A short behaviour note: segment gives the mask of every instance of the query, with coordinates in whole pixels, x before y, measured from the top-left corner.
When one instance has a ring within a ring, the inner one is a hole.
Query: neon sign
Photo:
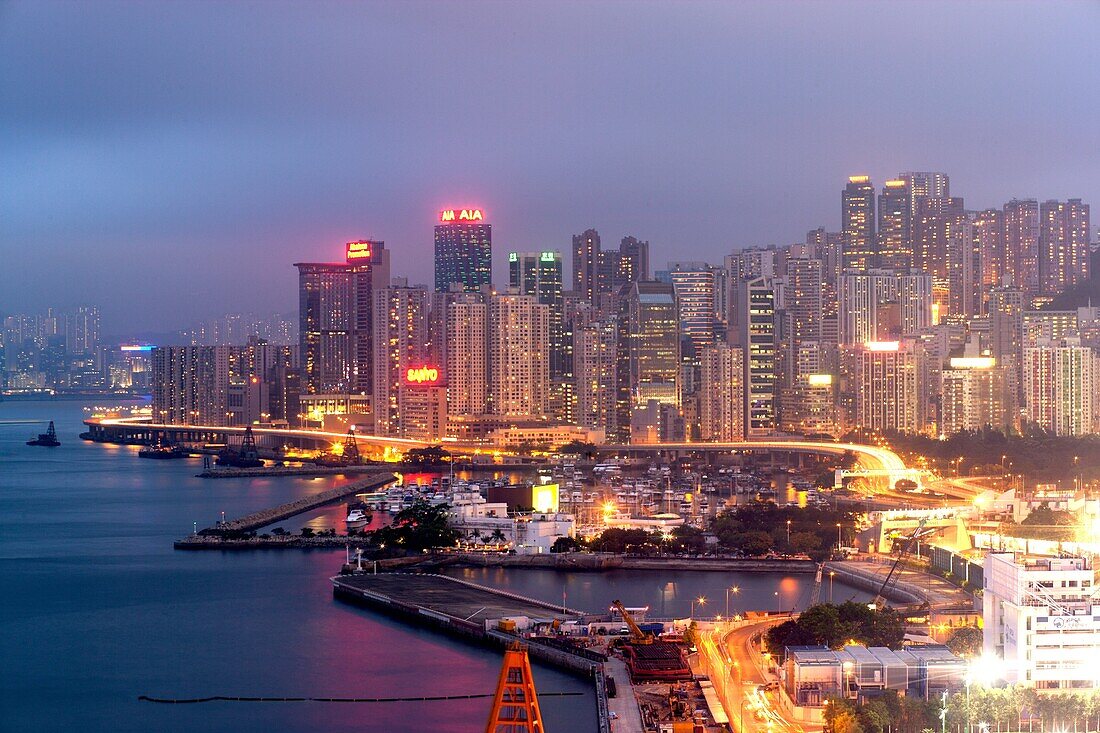
[[[441,211],[440,216],[440,223],[452,223],[484,221],[483,211],[477,207],[472,209],[446,209]]]
[[[406,384],[418,386],[429,386],[440,385],[442,382],[442,375],[441,370],[436,367],[425,365],[424,366],[410,367],[406,370],[405,379]]]
[[[368,259],[372,258],[373,242],[369,241],[355,241],[346,243],[346,259],[349,263],[355,260]]]

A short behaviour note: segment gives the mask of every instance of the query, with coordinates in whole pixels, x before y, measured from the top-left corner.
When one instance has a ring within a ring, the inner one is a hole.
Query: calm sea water
[[[393,696],[487,693],[493,689],[499,669],[499,654],[333,601],[328,580],[343,560],[343,551],[176,552],[170,541],[217,519],[223,510],[229,518],[325,489],[334,479],[201,480],[195,477],[201,462],[138,460],[135,449],[79,441],[84,402],[2,402],[0,410],[0,731],[327,731],[477,731],[483,727],[489,701],[364,704],[300,703],[216,703],[172,706],[138,702],[138,696],[189,697],[216,695],[277,696]],[[463,575],[557,602],[565,588],[570,606],[597,610],[618,596],[626,603],[682,614],[698,593],[718,600],[726,584],[742,586],[741,604],[766,608],[782,590],[788,606],[804,595],[808,578],[690,573],[617,572],[606,575],[478,570]],[[549,733],[594,730],[594,699],[586,681],[537,665],[536,682],[542,691],[582,691],[584,696],[547,698],[542,703]],[[55,449],[26,447],[24,442],[45,425],[14,425],[7,421],[55,419],[62,446]],[[341,507],[316,513],[283,526],[340,526]]]

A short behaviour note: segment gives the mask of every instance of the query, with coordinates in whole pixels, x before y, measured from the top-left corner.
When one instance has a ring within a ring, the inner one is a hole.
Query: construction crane
[[[901,562],[910,551],[914,542],[923,534],[923,529],[928,519],[923,516],[919,521],[917,526],[914,530],[906,539],[906,541],[887,575],[874,600],[869,606],[876,610],[882,610],[886,605],[885,594],[891,584],[895,579],[896,572]]]
[[[526,649],[518,642],[514,642],[505,652],[503,663],[485,733],[544,733],[543,720],[539,706],[530,663]]]
[[[614,609],[618,610],[630,631],[634,644],[651,644],[654,640],[653,634],[643,632],[633,619],[631,615],[624,605],[618,600],[614,600],[611,605]]]

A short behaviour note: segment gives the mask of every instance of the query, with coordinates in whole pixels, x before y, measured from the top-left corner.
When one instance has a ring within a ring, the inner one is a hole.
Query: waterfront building
[[[1084,557],[1037,557],[1007,553],[989,553],[984,560],[983,631],[985,652],[1004,660],[998,674],[1008,682],[1046,691],[1097,689],[1098,684],[1096,661],[1100,656],[1100,601],[1096,576],[1091,560]]]
[[[153,349],[151,356],[152,366],[152,413],[154,421],[159,423],[225,426],[230,424],[231,413],[228,408],[228,394],[231,378],[230,367],[232,346],[168,346]]]
[[[878,199],[878,266],[882,268],[907,270],[913,266],[912,235],[911,227],[913,215],[911,197],[907,181],[900,179],[886,180]]]
[[[1042,292],[1049,295],[1061,293],[1068,288],[1088,280],[1089,248],[1089,206],[1077,198],[1064,202],[1053,200],[1043,202],[1039,209],[1039,274]]]
[[[448,512],[448,525],[457,532],[468,542],[475,544],[489,544],[509,546],[518,554],[547,554],[559,538],[575,536],[575,520],[573,515],[555,512],[535,512],[509,516],[507,502],[489,502],[478,492],[466,492],[453,495]]]
[[[389,287],[376,290],[374,294],[373,339],[374,350],[373,377],[374,432],[378,435],[404,436],[404,412],[402,403],[409,370],[425,365],[427,334],[428,292],[425,287],[409,287],[405,279],[396,279]]]
[[[440,292],[450,292],[456,284],[462,292],[475,292],[492,283],[492,226],[485,222],[483,210],[478,208],[445,209],[440,212],[439,221],[434,230],[435,291]]]
[[[510,289],[507,293],[494,294],[489,298],[488,315],[489,411],[497,415],[514,416],[545,417],[548,413],[550,389],[549,377],[549,308],[532,296],[522,295]]]
[[[987,428],[1004,431],[1011,425],[1011,415],[1005,410],[1006,381],[1004,368],[998,365],[994,357],[986,355],[949,358],[948,367],[941,370],[941,412],[940,433],[949,436],[962,431],[978,431]]]
[[[914,433],[921,431],[919,403],[920,399],[917,357],[917,352],[912,341],[868,342],[858,352],[857,370],[856,423],[864,428],[878,432],[891,431]]]
[[[447,376],[447,401],[449,417],[479,415],[487,412],[489,395],[488,346],[488,309],[483,295],[474,293],[461,293],[455,295],[446,306],[445,353],[445,372]]]
[[[876,266],[875,199],[875,188],[868,175],[850,176],[842,194],[842,231],[843,237],[842,270],[864,271]]]
[[[745,384],[744,349],[717,342],[702,349],[700,353],[700,387],[698,396],[699,436],[702,441],[728,442],[744,440],[745,431]]]
[[[1097,392],[1098,366],[1096,353],[1089,347],[1080,345],[1080,339],[1068,338],[1055,341],[1042,341],[1023,350],[1023,387],[1026,422],[1057,436],[1080,436],[1097,432]]]
[[[345,263],[296,263],[299,273],[299,330],[303,391],[308,394],[370,394],[373,387],[373,348],[372,343],[373,291],[387,287],[390,279],[389,254],[382,241],[358,240],[345,244]]]
[[[1039,205],[1035,199],[1014,199],[1003,205],[1003,216],[1005,231],[1005,248],[1011,259],[1012,284],[1030,296],[1039,293],[1041,285],[1039,267]]]

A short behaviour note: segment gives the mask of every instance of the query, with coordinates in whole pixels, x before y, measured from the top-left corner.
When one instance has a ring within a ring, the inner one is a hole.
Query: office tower
[[[152,414],[155,422],[185,425],[225,426],[230,424],[232,415],[229,409],[228,392],[232,377],[230,353],[232,346],[169,346],[152,349]]]
[[[488,413],[488,311],[483,295],[472,294],[456,294],[446,308],[445,348],[447,384],[447,409],[449,415],[468,417]]]
[[[634,410],[643,407],[652,400],[679,408],[680,402],[680,328],[673,287],[668,284],[641,280],[629,287],[622,302],[619,323],[618,361],[619,365],[616,427],[619,432],[619,439],[626,439]]]
[[[566,333],[564,318],[563,261],[561,252],[541,252],[537,253],[509,253],[509,285],[521,294],[535,297],[537,301],[549,308],[549,376],[551,381],[550,412],[555,418],[569,420],[569,406],[571,390],[569,386],[571,367],[568,362],[571,350]]]
[[[745,390],[745,368],[742,348],[718,342],[701,349],[700,360],[699,420],[701,440],[715,442],[732,442],[744,440],[745,432],[744,418]]]
[[[943,369],[940,376],[942,385],[940,433],[948,436],[964,431],[977,431],[989,428],[1006,431],[1010,424],[1011,417],[1005,408],[1006,383],[1004,367],[999,366],[993,356],[963,356],[949,359],[948,367]]]
[[[973,233],[980,263],[980,279],[982,298],[982,312],[987,314],[989,294],[992,289],[1004,285],[1006,277],[1011,277],[1009,266],[1010,259],[1005,247],[1004,212],[997,209],[987,209],[976,213],[973,219]]]
[[[373,399],[375,434],[405,437],[403,400],[408,371],[426,366],[428,291],[422,287],[411,287],[402,279],[396,281],[389,287],[376,290],[374,294],[374,338]]]
[[[1048,340],[1023,349],[1023,384],[1026,423],[1057,436],[1080,436],[1096,432],[1096,394],[1098,371],[1096,354],[1091,348],[1080,345],[1079,339],[1068,338],[1059,340]]]
[[[701,262],[669,262],[667,276],[674,289],[679,317],[681,334],[691,340],[697,353],[712,343],[715,337],[715,281],[713,272],[708,264]]]
[[[842,269],[847,270],[864,271],[875,266],[876,262],[875,201],[874,186],[867,175],[850,176],[842,195]]]
[[[900,174],[897,178],[905,182],[909,192],[911,211],[915,217],[920,198],[946,198],[950,196],[949,178],[947,174],[936,172],[906,172]]]
[[[650,280],[649,247],[649,242],[640,240],[632,236],[626,236],[621,240],[618,254],[616,271],[613,285],[617,289],[628,283]]]
[[[573,369],[575,385],[574,423],[582,427],[601,430],[609,437],[619,433],[616,418],[618,414],[616,409],[618,365],[618,322],[614,318],[602,321],[594,321],[573,326]]]
[[[593,229],[589,229],[582,233],[572,237],[572,274],[573,290],[581,294],[585,299],[592,301],[596,292],[599,273],[600,254],[601,250],[599,233]]]
[[[913,214],[910,192],[906,180],[895,179],[886,181],[878,199],[878,266],[887,269],[908,269],[913,267],[913,259],[911,222]]]
[[[883,270],[874,270],[861,274],[843,274],[838,282],[838,338],[841,345],[852,345],[894,337],[914,335],[933,324],[932,304],[933,296],[931,276],[924,274],[900,274]],[[896,322],[891,328],[890,320]]]
[[[902,432],[916,433],[920,431],[917,356],[912,342],[869,342],[858,351],[857,374],[856,423],[867,429],[880,432],[892,430]]]
[[[711,272],[714,278],[714,319],[717,339],[724,340],[729,312],[730,279],[728,270],[723,266],[711,266]]]
[[[1089,206],[1078,199],[1071,199],[1067,202],[1045,201],[1040,205],[1039,248],[1039,269],[1042,292],[1052,296],[1088,279],[1089,244],[1088,240],[1089,218]]]
[[[984,556],[983,626],[984,651],[1000,660],[997,676],[1011,684],[1019,684],[1049,694],[1070,716],[1073,703],[1058,695],[1097,688],[1096,660],[1100,658],[1100,617],[1097,613],[1095,570],[1089,558],[1068,556],[1062,552],[1056,557],[994,552]]]
[[[816,341],[821,338],[823,278],[821,260],[814,258],[791,258],[787,263],[786,285],[783,296],[783,308],[790,322],[790,339],[796,344],[805,341]]]
[[[1003,212],[1005,231],[1005,249],[1011,259],[1012,284],[1029,295],[1036,295],[1040,290],[1039,253],[1039,203],[1033,199],[1018,200],[1013,199],[1003,206]]]
[[[747,436],[752,437],[770,434],[776,428],[776,362],[775,291],[772,280],[762,277],[735,282],[732,300],[732,309],[728,338],[731,345],[741,347],[744,351],[746,397],[744,422]]]
[[[360,240],[345,244],[345,263],[296,263],[299,273],[299,333],[303,375],[303,391],[308,394],[370,394],[373,386],[372,363],[373,356],[372,337],[373,291],[389,285],[389,254],[382,241]]]
[[[434,229],[435,291],[448,292],[456,286],[463,292],[477,292],[484,285],[492,285],[491,225],[485,223],[482,209],[471,208],[467,209],[446,209],[440,212],[439,222]]]
[[[532,417],[546,417],[549,405],[549,306],[539,303],[535,297],[511,291],[489,297],[488,317],[489,399],[491,412],[496,415]]]
[[[68,354],[86,354],[94,352],[99,347],[100,337],[100,314],[97,306],[80,306],[63,316],[64,325],[65,347]]]

